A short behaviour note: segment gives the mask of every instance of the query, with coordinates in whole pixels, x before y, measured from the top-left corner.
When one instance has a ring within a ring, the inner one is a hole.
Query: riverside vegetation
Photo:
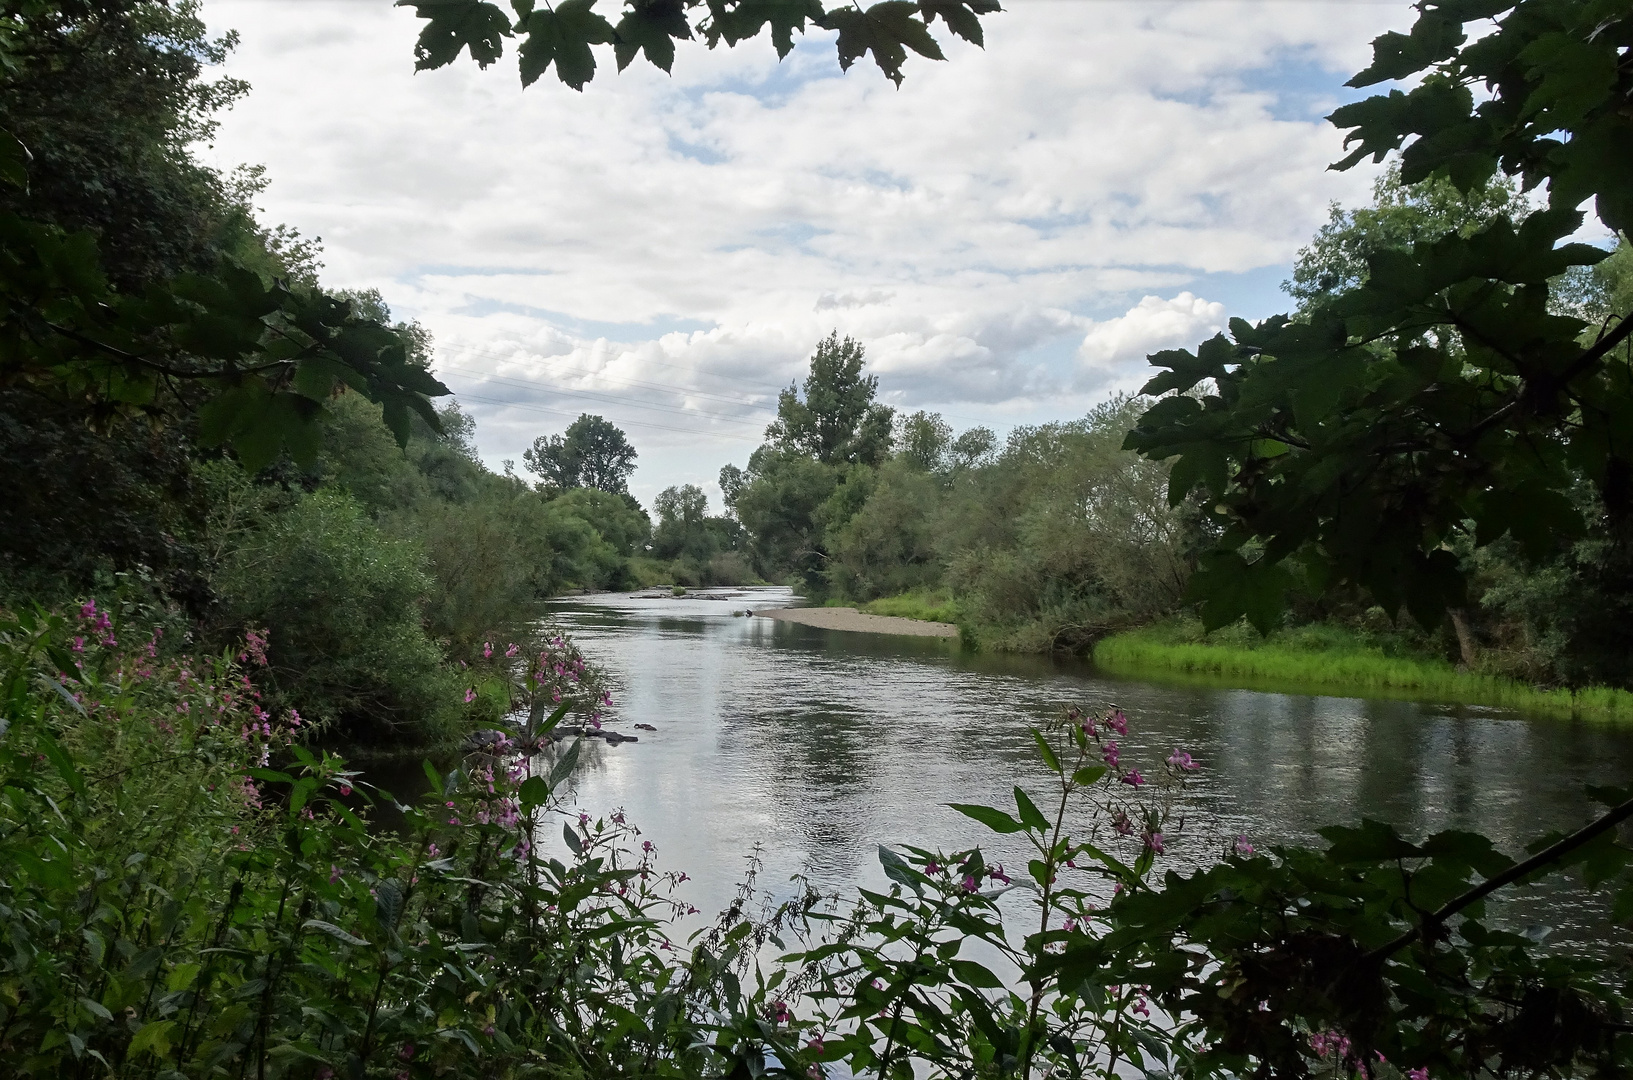
[[[986,428],[956,434],[937,413],[897,416],[875,401],[878,380],[863,373],[863,346],[833,337],[818,346],[805,384],[782,393],[778,418],[744,470],[727,465],[720,480],[756,570],[766,578],[788,580],[819,602],[859,604],[867,612],[959,623],[966,641],[997,650],[1089,652],[1109,670],[1134,674],[1188,673],[1366,692],[1374,691],[1610,717],[1633,716],[1633,654],[1606,649],[1595,627],[1606,604],[1619,611],[1626,595],[1605,573],[1623,554],[1598,499],[1581,483],[1568,491],[1582,520],[1601,524],[1557,544],[1543,544],[1522,530],[1480,545],[1474,529],[1447,537],[1468,584],[1466,600],[1452,612],[1412,613],[1401,601],[1352,585],[1325,585],[1293,575],[1290,602],[1260,629],[1272,636],[1261,644],[1238,632],[1206,634],[1191,576],[1230,530],[1159,456],[1139,454],[1128,435],[1154,405],[1150,397],[1118,396],[1077,421],[1016,428],[1003,444]],[[1332,211],[1332,219],[1300,255],[1286,290],[1300,303],[1293,319],[1306,324],[1367,279],[1368,258],[1519,222],[1537,210],[1511,181],[1498,177],[1462,192],[1446,179],[1406,185],[1397,166],[1377,181],[1372,208]],[[1554,279],[1556,316],[1598,325],[1633,306],[1633,254],[1624,237],[1609,258]]]
[[[424,336],[369,296],[337,296],[316,284],[314,245],[254,220],[256,179],[203,170],[187,152],[242,86],[200,78],[231,42],[208,40],[191,5],[5,1],[0,27],[0,262],[6,597],[0,639],[0,1069],[20,1076],[287,1077],[892,1076],[1449,1077],[1623,1075],[1633,1063],[1625,958],[1557,949],[1488,921],[1487,900],[1565,871],[1620,924],[1633,918],[1633,852],[1620,838],[1633,790],[1594,790],[1605,814],[1516,858],[1463,831],[1411,841],[1378,822],[1321,830],[1327,846],[1256,851],[1250,837],[1211,836],[1184,795],[1190,755],[1132,762],[1119,745],[1132,720],[1112,708],[1068,709],[1034,737],[1049,786],[960,813],[1032,848],[1026,867],[991,864],[980,850],[880,849],[886,888],[759,909],[751,889],[712,926],[683,935],[684,883],[619,815],[587,816],[562,801],[578,752],[535,753],[563,722],[594,726],[607,691],[571,642],[516,617],[529,593],[627,566],[618,545],[641,530],[619,492],[563,487],[595,446],[624,455],[595,419],[534,449],[544,489],[479,468],[423,359]],[[1563,243],[1587,197],[1613,231],[1629,220],[1633,18],[1609,0],[1426,1],[1413,33],[1384,35],[1360,84],[1425,76],[1335,115],[1368,154],[1400,150],[1406,202],[1444,181],[1469,198],[1503,169],[1560,203],[1363,253],[1365,280],[1333,280],[1332,304],[1157,360],[1157,395],[1117,455],[1130,403],[994,444],[914,417],[897,444],[853,343],[831,338],[748,469],[722,477],[746,557],[817,586],[892,593],[942,588],[1019,641],[1058,642],[1032,625],[1049,610],[1074,632],[1171,596],[1201,600],[1204,626],[1274,626],[1288,605],[1408,606],[1420,627],[1469,621],[1469,586],[1511,557],[1514,612],[1552,601],[1561,679],[1611,679],[1626,565],[1626,307],[1594,326],[1559,307],[1561,274],[1606,261],[1601,250]],[[835,31],[842,66],[868,54],[895,80],[909,51],[936,58],[932,22],[978,43],[988,0],[889,0],[866,9],[706,0],[630,5],[615,24],[579,0],[509,14],[485,0],[422,3],[421,66],[494,61],[516,36],[522,75],[580,86],[595,73],[594,45],[669,68],[677,41],[735,44],[767,30],[781,52],[807,24]],[[454,769],[396,830],[370,826],[367,807],[388,801],[320,742],[433,739],[509,717],[515,730]],[[916,494],[960,489],[990,492],[967,559],[935,581],[923,546],[892,546]],[[466,577],[436,546],[469,519],[497,573]],[[672,533],[710,536],[706,506],[675,492]],[[1138,495],[1097,517],[1050,486],[1059,471],[1084,495]],[[549,527],[583,544],[526,548]],[[1189,846],[1204,867],[1181,875],[1168,860]],[[1342,525],[1359,519],[1388,532],[1355,540]],[[1349,471],[1382,449],[1390,469]],[[1139,528],[1168,542],[1133,551]]]
[[[1328,849],[1256,852],[1249,837],[1210,836],[1187,810],[1183,783],[1199,766],[1181,748],[1154,762],[1128,761],[1119,746],[1132,721],[1120,712],[1068,710],[1034,738],[1051,780],[1045,790],[1014,789],[1014,808],[955,806],[992,831],[1025,839],[1034,853],[1024,868],[990,863],[979,850],[879,849],[889,887],[845,901],[806,889],[780,905],[763,904],[749,883],[722,917],[678,940],[685,874],[662,868],[634,822],[576,812],[560,797],[579,745],[548,761],[534,748],[570,715],[590,724],[608,699],[564,639],[505,643],[472,666],[523,725],[446,775],[427,767],[432,790],[395,831],[369,827],[369,806],[389,800],[336,757],[306,749],[298,709],[269,713],[257,685],[277,647],[252,630],[238,651],[208,657],[170,651],[151,611],[87,601],[69,613],[28,612],[0,623],[0,686],[7,724],[0,751],[0,1064],[13,1076],[290,1077],[823,1076],[834,1070],[894,1077],[1194,1075],[1428,1077],[1617,1072],[1629,1063],[1626,992],[1616,965],[1555,952],[1481,920],[1485,894],[1578,863],[1592,888],[1613,887],[1618,916],[1633,906],[1632,855],[1611,826],[1633,812],[1630,792],[1599,792],[1615,812],[1520,864],[1470,833],[1443,832],[1415,846],[1378,823],[1326,830]],[[1214,849],[1218,864],[1183,879],[1164,866],[1176,851]]]

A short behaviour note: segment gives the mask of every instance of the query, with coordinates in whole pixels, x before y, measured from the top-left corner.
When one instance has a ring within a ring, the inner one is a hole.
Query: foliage
[[[221,554],[211,582],[220,604],[218,619],[230,628],[269,627],[277,646],[266,679],[279,706],[304,708],[312,718],[330,721],[341,738],[355,742],[425,744],[445,741],[455,733],[455,688],[438,649],[422,628],[422,605],[432,586],[420,551],[414,544],[382,535],[355,500],[332,488],[308,495],[249,489],[247,480],[227,465],[214,470],[216,518],[211,527]]]
[[[211,39],[195,2],[49,3],[8,0],[0,6],[0,126],[28,148],[29,185],[0,187],[0,209],[71,232],[87,231],[98,239],[108,277],[121,291],[138,291],[148,283],[215,269],[222,251],[241,247],[239,233],[251,227],[240,191],[190,156],[190,146],[211,139],[218,113],[246,94],[248,85],[234,78],[204,79],[205,68],[221,63],[237,41],[233,35]]]
[[[653,506],[660,519],[652,534],[649,548],[653,557],[669,564],[668,578],[679,585],[741,585],[755,580],[752,571],[740,550],[743,540],[743,528],[734,518],[709,516],[706,494],[693,484],[667,488],[656,497]]]
[[[198,437],[207,445],[229,445],[252,470],[273,462],[283,451],[305,464],[316,458],[325,403],[341,388],[351,388],[382,404],[388,426],[406,443],[414,413],[434,426],[437,418],[426,397],[449,392],[423,368],[410,363],[402,343],[388,327],[356,315],[348,301],[264,279],[231,262],[211,274],[188,273],[135,294],[114,290],[101,271],[98,245],[88,233],[71,233],[0,211],[0,386],[31,391],[56,408],[73,407],[103,421],[125,415],[160,416],[199,387],[210,394],[198,408]],[[22,185],[24,149],[10,136],[0,132],[1,179]]]
[[[397,0],[426,21],[415,49],[418,69],[433,69],[452,63],[465,51],[484,69],[503,55],[505,37],[522,37],[516,51],[523,86],[530,85],[554,65],[560,81],[578,91],[593,78],[597,65],[593,45],[611,45],[619,72],[640,55],[665,72],[670,72],[678,41],[703,40],[712,49],[723,41],[730,47],[768,30],[780,59],[793,49],[793,33],[808,27],[837,31],[838,60],[843,70],[870,52],[882,72],[899,86],[907,48],[930,59],[945,59],[929,27],[940,17],[952,33],[979,46],[984,40],[979,16],[1000,10],[998,0],[885,0],[864,10],[859,6],[826,8],[820,0],[676,0],[664,3],[627,2],[616,22],[594,11],[595,0],[569,0],[540,8],[530,0],[511,0],[516,22],[497,4],[481,0]]]
[[[1516,220],[1531,209],[1510,178],[1497,177],[1463,192],[1445,178],[1432,178],[1412,187],[1401,183],[1399,164],[1393,162],[1373,184],[1373,205],[1346,212],[1338,203],[1331,204],[1329,220],[1296,258],[1291,280],[1284,283],[1284,289],[1304,308],[1364,284],[1368,278],[1368,259],[1379,251],[1409,248],[1418,243],[1434,241],[1451,234],[1467,237],[1501,217]]]
[[[540,436],[523,454],[525,467],[540,476],[545,487],[562,490],[585,487],[615,494],[627,494],[627,480],[634,467],[637,454],[621,430],[600,416],[583,414],[566,429],[565,435]]]
[[[1554,302],[1551,279],[1606,258],[1602,250],[1565,241],[1583,222],[1575,207],[1594,196],[1600,221],[1614,232],[1633,223],[1633,129],[1623,107],[1632,76],[1622,59],[1633,38],[1633,22],[1623,5],[1595,0],[1521,0],[1517,3],[1423,2],[1411,34],[1386,34],[1374,43],[1374,63],[1353,85],[1422,76],[1416,86],[1343,107],[1330,117],[1358,147],[1339,167],[1400,150],[1403,184],[1443,177],[1464,193],[1479,189],[1499,170],[1548,189],[1549,204],[1515,223],[1500,213],[1476,231],[1371,253],[1365,282],[1344,290],[1296,322],[1279,317],[1253,327],[1240,320],[1198,350],[1157,353],[1149,394],[1177,391],[1147,411],[1126,445],[1158,459],[1174,459],[1171,498],[1202,489],[1223,533],[1191,582],[1210,628],[1245,615],[1264,632],[1276,626],[1286,593],[1301,578],[1313,589],[1359,585],[1391,612],[1403,604],[1426,626],[1467,603],[1466,576],[1453,549],[1466,534],[1478,548],[1509,535],[1531,560],[1542,560],[1574,543],[1587,526],[1569,494],[1580,480],[1592,485],[1603,513],[1599,526],[1620,544],[1633,508],[1633,450],[1627,445],[1631,322],[1618,310],[1597,329]],[[1495,17],[1496,29],[1469,43],[1464,25]]]
[[[1103,634],[1163,616],[1178,607],[1200,537],[1194,505],[1168,506],[1166,468],[1119,449],[1119,443],[1140,402],[1124,397],[1099,406],[1081,421],[1015,429],[1001,455],[985,466],[956,471],[935,528],[949,586],[982,644],[1025,651],[1083,648]]]
[[[728,504],[748,533],[756,571],[767,580],[797,579],[808,589],[821,584],[826,554],[822,545],[822,532],[817,520],[818,511],[833,494],[840,481],[834,469],[804,455],[782,453],[763,446],[752,454],[743,484]]]
[[[818,345],[810,360],[810,372],[801,387],[790,386],[779,394],[777,419],[766,429],[766,445],[783,453],[804,455],[826,465],[877,464],[890,452],[893,411],[875,402],[878,377],[861,373],[866,353],[860,343],[848,337],[840,341],[836,331]]]
[[[938,414],[919,410],[912,414],[897,417],[893,442],[899,459],[923,472],[932,473],[940,471],[952,451],[953,437],[951,426]]]
[[[693,913],[624,816],[571,812],[558,794],[579,760],[576,743],[552,760],[532,756],[575,707],[592,724],[605,693],[566,639],[486,650],[471,669],[519,720],[448,775],[426,766],[432,794],[394,830],[372,829],[363,814],[380,798],[339,760],[293,742],[307,726],[296,711],[267,713],[246,676],[267,659],[267,640],[251,633],[239,659],[166,657],[137,612],[84,604],[75,617],[33,612],[0,623],[0,1067],[9,1075],[177,1075],[521,1077],[639,1072],[655,1076],[1119,1076],[1126,1068],[1192,1076],[1349,1074],[1464,1077],[1625,1068],[1625,999],[1612,968],[1485,925],[1484,896],[1568,864],[1622,888],[1632,855],[1613,830],[1633,809],[1624,793],[1598,792],[1615,810],[1519,864],[1470,833],[1443,833],[1414,845],[1379,823],[1325,830],[1330,847],[1255,853],[1247,837],[1221,838],[1228,857],[1187,877],[1161,870],[1174,851],[1214,842],[1185,828],[1184,781],[1199,765],[1181,749],[1150,767],[1124,761],[1125,715],[1071,711],[1033,736],[1051,779],[1046,795],[1015,787],[1013,809],[954,803],[954,810],[1033,852],[1025,869],[990,862],[980,850],[880,849],[887,885],[844,904],[809,892],[751,919],[752,887],[684,949],[671,941],[670,917]],[[560,826],[560,855],[541,842]]]
[[[936,528],[941,492],[937,480],[919,468],[920,459],[909,454],[882,465],[866,490],[865,501],[836,528],[828,530],[830,555],[829,583],[842,595],[865,599],[909,591],[939,582],[943,572],[936,545]],[[851,483],[846,490],[856,490],[859,486]]]

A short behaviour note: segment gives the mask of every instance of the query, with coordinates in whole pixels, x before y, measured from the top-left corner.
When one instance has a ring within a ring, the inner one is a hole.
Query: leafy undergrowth
[[[1173,620],[1105,637],[1094,646],[1093,662],[1108,673],[1138,676],[1177,675],[1254,689],[1312,690],[1477,705],[1509,707],[1531,712],[1633,722],[1633,693],[1607,688],[1589,688],[1576,691],[1542,688],[1509,678],[1460,669],[1443,659],[1415,651],[1403,635],[1366,633],[1319,624],[1277,632],[1265,639],[1241,625],[1204,636],[1196,620]]]
[[[485,649],[471,666],[471,703],[501,681],[523,725],[445,775],[427,765],[432,793],[391,831],[368,827],[368,807],[388,798],[331,755],[317,756],[299,742],[310,726],[293,710],[266,711],[254,680],[267,672],[267,638],[251,631],[237,656],[167,655],[152,624],[87,603],[74,615],[0,613],[0,1076],[139,1080],[587,1080],[594,1077],[809,1080],[866,1074],[897,1080],[1118,1080],[1132,1072],[1213,1080],[1245,1075],[1326,1076],[1403,1080],[1626,1074],[1631,1063],[1619,969],[1596,958],[1542,953],[1534,940],[1485,928],[1473,899],[1571,857],[1592,860],[1591,883],[1616,882],[1616,912],[1633,912],[1632,856],[1613,827],[1633,814],[1633,791],[1597,791],[1614,809],[1535,860],[1519,865],[1473,833],[1443,833],[1415,846],[1381,823],[1323,831],[1330,849],[1257,852],[1248,837],[1213,835],[1186,811],[1185,780],[1205,765],[1180,748],[1136,762],[1123,712],[1070,709],[1032,734],[1042,766],[1035,795],[1014,787],[1014,808],[952,804],[1030,861],[989,864],[981,850],[878,849],[886,885],[841,902],[800,886],[778,906],[747,884],[716,923],[678,942],[684,875],[658,869],[655,849],[619,811],[595,818],[559,800],[580,751],[537,752],[571,709],[592,726],[607,697],[568,639]],[[1210,868],[1180,879],[1168,860],[1183,849]],[[1087,813],[1092,841],[1066,829]]]

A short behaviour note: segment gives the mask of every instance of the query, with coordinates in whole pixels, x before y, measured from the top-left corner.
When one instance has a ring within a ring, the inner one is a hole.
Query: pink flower
[[[1126,836],[1132,835],[1133,829],[1132,823],[1126,812],[1119,810],[1112,820],[1112,827],[1119,835]]]
[[[1165,853],[1163,834],[1159,831],[1152,831],[1143,835],[1143,840],[1146,848],[1159,855]]]
[[[73,638],[72,651],[76,653],[84,653],[85,639],[83,636],[76,636]]]
[[[1069,916],[1064,919],[1062,929],[1068,932],[1074,932],[1077,928],[1077,920],[1073,917]]]
[[[428,845],[427,854],[432,859],[437,859],[440,855],[440,851],[436,843],[433,842]]]
[[[976,892],[978,887],[977,883],[973,875],[966,874],[963,878],[961,884],[965,891],[970,892]]]
[[[251,629],[246,632],[246,643],[248,652],[258,666],[267,666],[268,662],[266,652],[271,631],[258,631]]]
[[[1121,782],[1137,789],[1147,782],[1138,770],[1131,770],[1119,778]]]
[[[329,884],[335,884],[342,878],[343,874],[338,865],[332,864],[329,879]]]
[[[465,703],[469,704],[475,700],[476,696],[476,692],[474,688],[467,690],[464,699]]]
[[[1245,834],[1238,834],[1234,841],[1234,850],[1236,854],[1243,856],[1249,856],[1254,854],[1255,849]]]
[[[989,870],[989,878],[1000,881],[1007,885],[1012,884],[1011,879],[1003,869],[1001,864],[997,864]]]
[[[299,727],[302,723],[302,719],[297,709],[291,708],[290,713],[290,724],[294,727]]]
[[[484,642],[484,650],[483,654],[485,659],[491,659],[493,652],[493,647],[491,642]]]
[[[80,613],[81,618],[87,620],[93,619],[97,614],[97,608],[94,600],[88,600],[81,606]]]
[[[507,658],[512,658],[516,656],[520,647],[515,644],[510,644],[503,655]]]
[[[1128,728],[1126,715],[1120,709],[1113,712],[1106,720],[1107,725],[1119,734],[1126,737]]]
[[[1428,1080],[1429,1073],[1426,1067],[1419,1067],[1407,1071],[1405,1075],[1410,1080]]]
[[[1166,760],[1168,764],[1182,770],[1194,770],[1198,767],[1189,754],[1176,749]]]
[[[1313,1033],[1310,1037],[1311,1047],[1318,1057],[1325,1058],[1335,1055],[1341,1060],[1348,1058],[1351,1045],[1348,1038],[1336,1032]]]
[[[1102,756],[1104,761],[1110,768],[1114,768],[1118,767],[1120,754],[1118,744],[1114,741],[1109,741],[1104,744]]]
[[[788,1022],[791,1017],[791,1013],[789,1007],[785,1001],[779,1000],[772,1002],[769,1010],[770,1015],[774,1022],[780,1024]]]
[[[352,788],[344,782],[339,785],[339,792],[342,797],[349,797],[352,793]]]

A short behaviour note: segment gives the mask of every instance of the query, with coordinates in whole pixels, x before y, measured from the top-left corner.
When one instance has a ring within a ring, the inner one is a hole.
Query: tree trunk
[[[1462,667],[1472,669],[1476,660],[1476,649],[1474,639],[1464,610],[1460,608],[1451,608],[1448,612],[1459,643]]]

